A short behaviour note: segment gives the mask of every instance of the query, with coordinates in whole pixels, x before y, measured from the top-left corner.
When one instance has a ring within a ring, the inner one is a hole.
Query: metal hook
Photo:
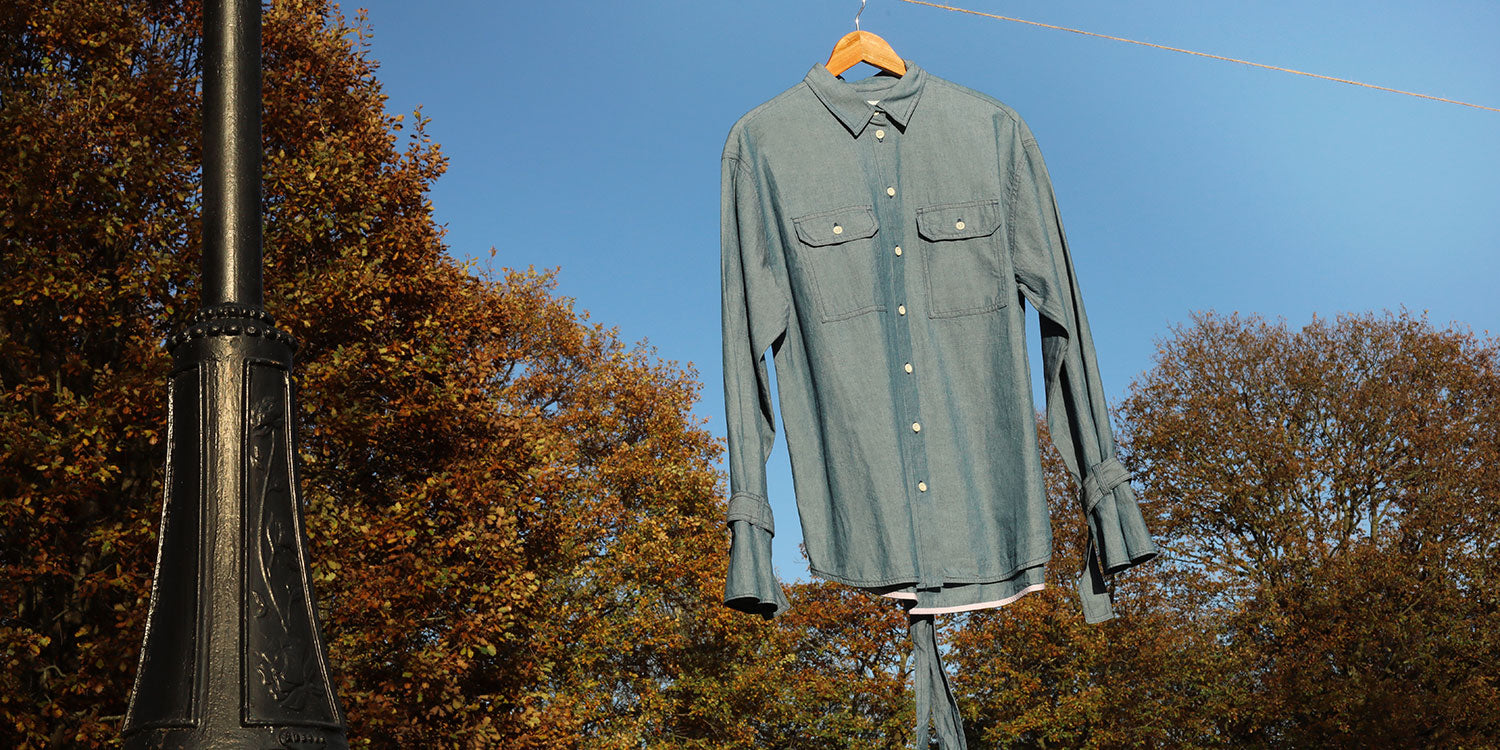
[[[859,30],[859,17],[862,13],[865,8],[866,0],[861,0],[861,7],[854,20],[854,24],[857,30]]]

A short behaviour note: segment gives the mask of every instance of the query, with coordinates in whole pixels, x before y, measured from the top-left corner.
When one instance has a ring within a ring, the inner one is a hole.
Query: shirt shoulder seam
[[[801,89],[805,88],[809,88],[805,81],[801,81],[752,109],[740,118],[740,123],[747,125],[766,111],[776,105],[783,99],[792,95]]]
[[[768,100],[756,106],[740,117],[731,128],[724,158],[734,158],[739,161],[738,148],[733,156],[728,152],[729,145],[735,142],[738,136],[756,119],[770,109],[779,104],[782,100],[791,96],[800,90],[808,87],[806,80],[799,82]]]
[[[930,83],[938,84],[956,93],[962,94],[975,99],[996,109],[1014,123],[1019,124],[1022,120],[1018,113],[1008,105],[990,96],[945,79],[930,75]]]

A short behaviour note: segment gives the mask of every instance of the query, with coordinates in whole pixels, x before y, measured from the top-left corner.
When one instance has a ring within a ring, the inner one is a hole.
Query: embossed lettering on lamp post
[[[262,308],[261,253],[261,65],[259,0],[207,0],[203,20],[203,228],[202,306],[189,327],[168,339],[174,362],[170,377],[165,496],[146,632],[123,731],[126,749],[162,748],[344,750],[347,746],[345,721],[329,672],[310,580],[298,478],[292,366],[295,343]]]

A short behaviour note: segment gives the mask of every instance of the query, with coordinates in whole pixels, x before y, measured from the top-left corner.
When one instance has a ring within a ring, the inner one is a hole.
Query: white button
[[[964,221],[960,220],[956,222],[955,227],[957,230],[961,230],[965,229],[966,225]]]
[[[906,308],[902,305],[898,305],[898,314],[902,315],[906,315]]]
[[[894,187],[888,187],[886,191],[888,196],[894,196],[896,192]]]
[[[835,224],[833,228],[833,233],[837,235],[842,233],[844,231],[842,226]]]
[[[875,134],[878,139],[883,139],[885,136],[885,131],[882,129],[877,129]]]
[[[920,432],[921,428],[920,423],[915,422],[911,424],[913,432]]]
[[[901,247],[898,246],[894,248],[894,253],[897,257],[902,255],[902,251]]]
[[[920,492],[927,492],[927,486],[925,482],[919,482],[917,486]]]
[[[907,373],[912,373],[914,369],[912,363],[905,363],[904,368]]]

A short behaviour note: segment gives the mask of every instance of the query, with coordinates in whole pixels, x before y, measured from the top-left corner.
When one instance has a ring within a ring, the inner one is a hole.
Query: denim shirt
[[[765,352],[772,350],[806,553],[814,575],[909,601],[913,615],[1000,605],[1041,586],[1053,543],[1033,407],[1024,308],[1027,301],[1039,312],[1047,423],[1077,486],[1090,540],[1077,588],[1089,623],[1113,617],[1106,578],[1157,554],[1115,446],[1090,331],[1047,171],[1030,129],[1012,109],[992,98],[940,78],[909,62],[907,74],[846,82],[817,64],[800,83],[747,113],[731,128],[722,156],[722,334],[731,497],[727,514],[732,536],[725,600],[731,607],[771,617],[789,606],[772,568],[773,517],[766,496],[766,462],[775,431]]]

